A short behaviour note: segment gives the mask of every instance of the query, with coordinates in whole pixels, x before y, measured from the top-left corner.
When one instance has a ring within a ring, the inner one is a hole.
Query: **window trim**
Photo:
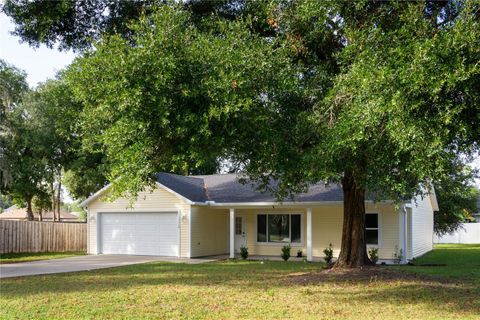
[[[255,245],[278,246],[284,246],[288,244],[292,247],[304,247],[304,212],[293,212],[287,211],[283,212],[281,211],[279,212],[257,212],[255,215]],[[258,215],[289,215],[289,235],[291,240],[291,215],[300,215],[300,234],[301,242],[268,242],[268,216],[267,219],[267,235],[266,233],[267,241],[265,242],[258,242]]]
[[[370,230],[378,230],[378,244],[366,244],[367,248],[382,248],[383,246],[383,228],[382,217],[382,213],[377,211],[376,212],[372,211],[366,211],[365,214],[377,214],[378,220],[378,228],[367,228]],[[367,230],[367,229],[365,225],[365,230]]]

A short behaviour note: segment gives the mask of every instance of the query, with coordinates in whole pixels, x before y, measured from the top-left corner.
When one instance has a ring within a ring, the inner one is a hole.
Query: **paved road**
[[[121,255],[87,255],[72,257],[48,260],[0,265],[0,278],[18,277],[25,276],[46,274],[85,271],[122,266],[156,261],[190,263],[202,263],[217,260],[215,259],[186,259],[169,257],[147,256]]]

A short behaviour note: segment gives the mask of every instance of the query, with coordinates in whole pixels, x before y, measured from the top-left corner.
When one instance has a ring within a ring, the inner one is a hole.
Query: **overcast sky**
[[[26,71],[28,83],[33,89],[39,82],[43,82],[49,78],[54,78],[57,72],[72,62],[75,57],[74,53],[70,51],[66,52],[61,52],[55,49],[50,49],[42,45],[40,48],[35,49],[30,47],[25,43],[20,43],[20,39],[9,33],[14,29],[14,25],[5,14],[0,13],[0,58],[3,59],[21,69]],[[472,165],[480,169],[480,157]],[[477,184],[480,188],[480,179],[478,179]]]

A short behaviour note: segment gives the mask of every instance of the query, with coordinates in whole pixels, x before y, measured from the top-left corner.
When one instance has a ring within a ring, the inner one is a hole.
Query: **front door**
[[[234,236],[235,244],[235,252],[239,253],[242,246],[246,246],[245,222],[245,220],[243,216],[241,216],[237,215],[236,217],[235,215],[235,238]]]

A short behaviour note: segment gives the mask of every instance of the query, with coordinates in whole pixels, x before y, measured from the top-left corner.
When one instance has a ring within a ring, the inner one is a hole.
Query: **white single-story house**
[[[293,256],[300,250],[309,261],[323,257],[323,251],[331,243],[336,257],[340,252],[343,215],[343,193],[340,185],[320,183],[310,186],[308,192],[297,195],[293,201],[277,202],[272,194],[258,191],[250,184],[239,183],[237,174],[222,174],[199,176],[184,176],[159,172],[157,176],[157,187],[153,190],[142,192],[132,204],[129,199],[121,198],[111,202],[104,201],[102,196],[108,192],[108,186],[97,192],[82,203],[88,212],[88,254],[124,254],[170,256],[188,258],[227,254],[232,258],[238,253],[241,246],[247,247],[250,255],[267,256],[279,256],[283,245],[290,244]],[[404,262],[432,250],[433,236],[433,214],[439,208],[433,191],[429,196],[415,198],[396,206],[390,201],[366,201],[366,238],[369,247],[377,247],[380,259],[389,261],[402,250]]]

